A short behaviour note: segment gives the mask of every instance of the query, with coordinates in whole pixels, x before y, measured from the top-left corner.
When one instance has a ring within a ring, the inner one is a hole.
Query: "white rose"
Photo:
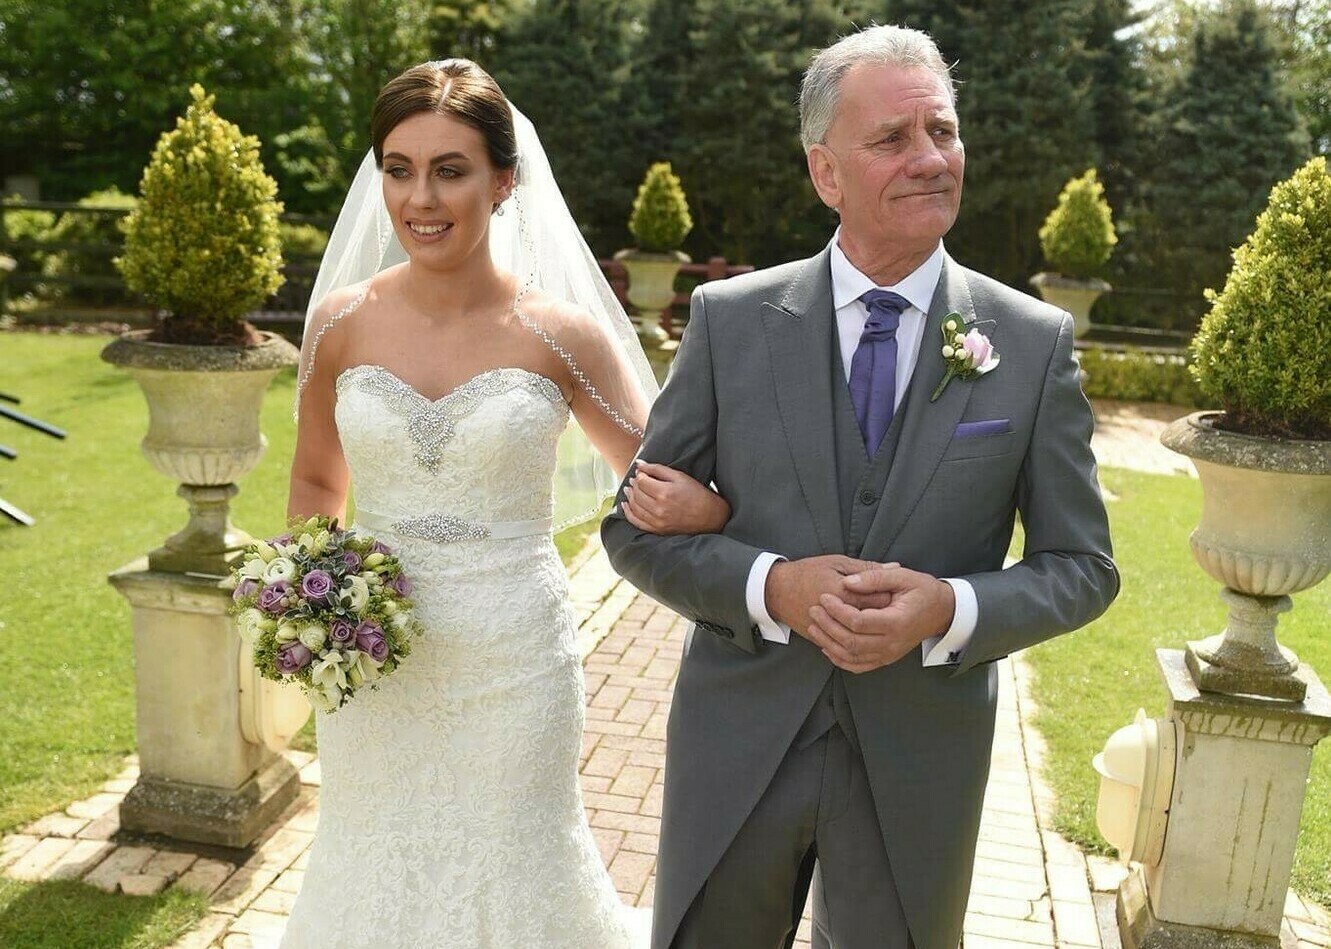
[[[240,612],[237,617],[238,630],[243,639],[248,643],[252,644],[259,631],[259,621],[263,618],[263,614],[255,608],[248,608]]]
[[[318,653],[326,643],[327,633],[323,628],[314,624],[307,624],[298,631],[298,640],[314,653]]]
[[[397,612],[389,618],[390,625],[396,630],[400,631],[405,629],[409,622],[407,614],[402,612]]]
[[[241,566],[238,571],[240,577],[246,579],[250,579],[258,581],[262,579],[265,566],[265,561],[259,557],[255,556],[247,559]]]
[[[359,576],[365,580],[368,585],[372,588],[377,588],[383,586],[383,578],[377,573],[373,571],[362,571]]]
[[[353,611],[358,612],[362,611],[368,603],[369,591],[367,582],[359,576],[352,575],[345,578],[339,590],[339,596],[343,604]]]
[[[268,584],[284,581],[292,582],[298,573],[295,563],[290,559],[283,557],[274,557],[265,567],[262,574],[263,581]]]
[[[287,622],[281,622],[277,627],[275,631],[275,639],[280,643],[288,643],[294,641],[298,638],[298,631],[294,624]]]

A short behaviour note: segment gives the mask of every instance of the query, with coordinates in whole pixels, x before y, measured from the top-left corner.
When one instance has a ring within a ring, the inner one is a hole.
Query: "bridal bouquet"
[[[330,713],[348,701],[362,686],[392,672],[410,651],[412,638],[420,632],[419,623],[412,617],[411,584],[390,548],[367,535],[338,528],[336,521],[318,515],[294,526],[289,534],[251,543],[225,583],[231,590],[240,633],[251,646],[255,665],[265,678],[283,682],[296,681],[316,708]]]

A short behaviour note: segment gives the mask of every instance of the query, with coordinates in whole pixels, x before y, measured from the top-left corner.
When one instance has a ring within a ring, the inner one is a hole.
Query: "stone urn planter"
[[[280,753],[309,717],[311,707],[296,688],[262,679],[228,612],[232,598],[218,583],[250,536],[230,523],[229,506],[239,480],[260,461],[268,442],[259,429],[260,408],[269,383],[281,369],[298,363],[299,351],[282,337],[267,333],[259,346],[197,346],[151,342],[141,332],[124,335],[104,348],[101,358],[130,372],[143,391],[149,407],[149,429],[140,446],[153,468],[180,484],[177,493],[189,504],[189,523],[161,547],[110,575],[111,583],[131,602],[135,639],[138,746],[143,773],[119,810],[123,828],[230,847],[246,847],[295,799],[300,777]]]
[[[229,523],[229,499],[237,493],[236,482],[260,461],[268,442],[259,429],[259,416],[264,394],[278,370],[298,364],[299,351],[282,337],[268,333],[260,346],[190,346],[146,341],[147,330],[123,335],[101,351],[103,360],[126,369],[141,387],[149,407],[149,429],[140,447],[154,469],[181,484],[177,492],[190,506],[190,520],[186,527],[149,555],[149,567],[154,570],[224,574],[236,552],[252,538]]]
[[[1091,328],[1090,313],[1093,305],[1100,296],[1112,291],[1111,284],[1095,278],[1085,279],[1073,278],[1050,272],[1040,272],[1030,278],[1030,282],[1039,292],[1044,300],[1070,313],[1074,319],[1074,333],[1076,338],[1082,338]]]
[[[682,252],[676,251],[661,253],[646,252],[635,249],[626,249],[616,253],[614,259],[623,263],[628,273],[627,297],[638,312],[635,321],[638,335],[645,348],[658,348],[670,338],[661,325],[661,314],[675,299],[674,281],[682,265],[690,262],[690,258]]]
[[[1199,412],[1173,422],[1161,436],[1164,445],[1192,459],[1204,490],[1201,523],[1191,536],[1191,549],[1199,566],[1225,587],[1222,597],[1231,607],[1224,632],[1187,645],[1187,665],[1203,690],[1258,695],[1301,703],[1308,685],[1295,655],[1277,642],[1275,630],[1279,614],[1291,609],[1291,594],[1313,587],[1331,573],[1331,441],[1283,439],[1246,435],[1220,430],[1214,423],[1220,412]]]

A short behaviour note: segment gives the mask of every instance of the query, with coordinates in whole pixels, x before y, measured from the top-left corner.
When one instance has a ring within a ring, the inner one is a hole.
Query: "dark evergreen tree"
[[[948,248],[961,261],[1025,290],[1029,276],[1042,268],[1037,233],[1064,183],[1100,161],[1094,113],[1094,56],[1087,48],[1092,0],[1053,0],[1039,4],[1010,0],[888,0],[887,21],[926,30],[935,38],[946,61],[955,62],[961,135],[967,152],[966,181],[959,220],[948,239]]]
[[[633,32],[641,13],[641,0],[536,0],[509,20],[497,43],[492,72],[508,96],[534,122],[568,204],[594,251],[603,257],[628,244],[627,219],[638,182],[646,168],[635,168],[630,83]]]
[[[1133,239],[1138,266],[1149,266],[1153,285],[1166,287],[1182,295],[1175,303],[1175,323],[1191,330],[1204,309],[1203,289],[1221,287],[1231,262],[1231,250],[1249,234],[1273,184],[1289,175],[1308,155],[1308,139],[1280,74],[1267,20],[1253,0],[1229,0],[1214,11],[1202,12],[1183,52],[1183,71],[1162,93],[1163,107],[1157,117],[1159,135],[1150,153],[1142,206],[1135,215]]]
[[[851,17],[858,5],[834,0],[803,0],[775,5],[765,0],[696,0],[688,50],[692,59],[679,93],[679,116],[670,157],[685,186],[696,221],[690,247],[761,266],[816,252],[829,239],[836,218],[819,202],[809,180],[800,141],[797,103],[800,81],[815,50],[828,45],[854,27]]]

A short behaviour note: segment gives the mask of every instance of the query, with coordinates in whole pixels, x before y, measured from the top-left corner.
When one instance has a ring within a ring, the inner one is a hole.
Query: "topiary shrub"
[[[18,270],[33,275],[41,273],[48,252],[41,246],[51,239],[49,235],[57,220],[52,212],[21,207],[23,200],[19,195],[9,195],[5,200],[8,205],[3,216],[4,224],[4,242],[9,253],[13,254]]]
[[[1110,208],[1103,196],[1103,185],[1098,181],[1096,169],[1090,168],[1080,177],[1069,180],[1059,195],[1057,206],[1052,210],[1039,230],[1039,237],[1043,254],[1050,266],[1064,277],[1091,278],[1108,259],[1117,241]]]
[[[679,179],[673,172],[670,163],[660,161],[649,168],[636,196],[628,225],[640,251],[664,253],[679,250],[693,225],[686,198]]]
[[[120,224],[124,211],[133,210],[138,200],[114,187],[92,193],[77,201],[79,208],[100,209],[115,213],[62,212],[45,238],[55,246],[43,262],[42,274],[51,279],[47,295],[53,299],[99,306],[124,305],[132,302],[113,260],[122,248],[124,238]]]
[[[1221,292],[1205,291],[1212,305],[1192,343],[1193,372],[1201,388],[1224,408],[1221,427],[1250,434],[1331,440],[1331,272],[1331,181],[1325,157],[1317,157],[1272,189],[1266,209],[1258,216],[1255,230],[1234,253],[1234,263]]]
[[[1083,390],[1089,398],[1106,398],[1127,401],[1167,403],[1194,408],[1206,407],[1208,403],[1189,371],[1187,358],[1182,354],[1169,354],[1129,349],[1118,351],[1096,347],[1078,349],[1078,361],[1084,373]]]
[[[325,251],[330,235],[313,224],[301,224],[282,221],[279,225],[281,248],[284,255],[319,257]]]
[[[214,99],[197,84],[190,88],[192,102],[174,130],[163,134],[143,175],[140,205],[125,221],[125,251],[119,263],[127,284],[169,314],[151,336],[154,341],[209,345],[258,343],[260,337],[242,317],[263,303],[281,284],[281,244],[278,223],[283,204],[276,200],[276,182],[264,172],[257,137],[243,135],[237,126],[215,114]]]

